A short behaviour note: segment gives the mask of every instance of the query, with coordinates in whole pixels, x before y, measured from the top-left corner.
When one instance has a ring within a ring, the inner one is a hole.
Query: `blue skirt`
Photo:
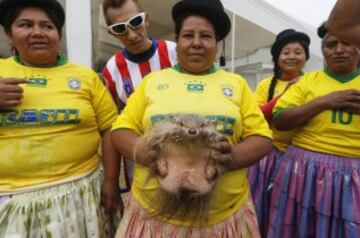
[[[330,237],[343,238],[351,238],[360,237],[360,158],[349,158],[306,150],[292,145],[284,154],[276,174],[272,194],[268,237],[272,238],[277,237],[309,237],[326,238]]]
[[[253,199],[258,221],[260,233],[262,237],[265,237],[267,231],[268,225],[269,216],[271,200],[271,193],[273,185],[274,177],[279,166],[281,158],[282,153],[274,147],[273,151],[256,164],[249,168],[248,181],[249,179],[251,195]]]

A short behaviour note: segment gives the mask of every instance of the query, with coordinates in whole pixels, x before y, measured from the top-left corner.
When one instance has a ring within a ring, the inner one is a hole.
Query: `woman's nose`
[[[201,40],[199,36],[194,36],[193,41],[193,47],[197,47],[197,48],[201,46]]]
[[[32,34],[35,35],[42,35],[43,32],[40,26],[38,25],[34,25],[32,28]]]

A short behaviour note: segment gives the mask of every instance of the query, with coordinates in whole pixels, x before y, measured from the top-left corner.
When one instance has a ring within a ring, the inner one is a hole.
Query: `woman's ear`
[[[175,42],[176,42],[175,50],[177,55],[178,55],[178,46],[177,41],[178,43],[177,39],[178,41],[177,37]],[[177,56],[177,58],[178,58],[178,57]]]
[[[14,53],[15,51],[15,47],[14,42],[10,35],[8,33],[7,37],[8,35],[8,42],[11,49],[11,52]]]
[[[14,56],[15,55],[17,51],[16,52],[16,48],[14,42],[12,38],[11,33],[6,33],[8,42],[11,50],[11,52]]]
[[[14,46],[14,42],[12,38],[11,33],[7,33],[6,35],[7,35],[8,42],[11,47],[13,47]]]

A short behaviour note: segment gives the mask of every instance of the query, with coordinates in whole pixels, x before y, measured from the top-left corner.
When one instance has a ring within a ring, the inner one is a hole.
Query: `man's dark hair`
[[[107,15],[107,12],[109,8],[120,8],[128,1],[129,1],[133,2],[136,7],[139,11],[139,12],[143,12],[143,8],[139,2],[138,0],[103,0],[103,5],[102,3],[103,8],[103,12],[105,20],[108,26],[113,24],[113,22],[111,22]]]

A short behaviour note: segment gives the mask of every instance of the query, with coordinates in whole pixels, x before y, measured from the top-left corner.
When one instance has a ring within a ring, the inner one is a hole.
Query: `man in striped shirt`
[[[106,85],[118,107],[120,112],[125,105],[128,98],[146,75],[150,72],[166,68],[171,67],[177,62],[176,51],[176,44],[172,42],[163,40],[156,40],[148,37],[147,31],[148,21],[148,15],[144,11],[138,0],[103,0],[103,10],[109,33],[118,39],[125,48],[110,58],[103,70],[103,79]],[[133,169],[133,163],[129,160],[124,160],[127,168],[127,174],[124,175],[128,186],[130,185],[132,179]]]
[[[156,40],[148,37],[147,33],[148,15],[144,12],[142,7],[137,0],[104,0],[103,5],[104,16],[109,27],[109,33],[118,39],[124,45],[124,50],[118,52],[108,61],[103,71],[103,77],[107,87],[111,93],[120,110],[124,107],[127,99],[138,85],[146,74],[158,70],[173,66],[176,62],[176,58],[175,43],[163,40]]]

